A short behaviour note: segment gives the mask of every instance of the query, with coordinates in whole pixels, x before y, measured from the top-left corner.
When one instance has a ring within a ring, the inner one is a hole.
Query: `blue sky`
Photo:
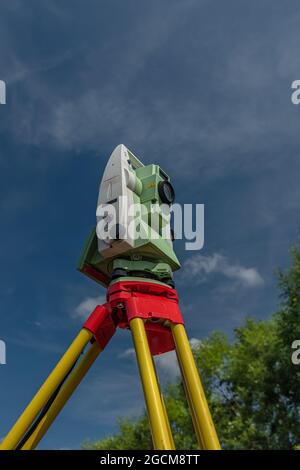
[[[42,1],[2,0],[0,8],[0,78],[7,84],[7,105],[0,105],[0,263],[0,338],[7,344],[7,364],[0,366],[0,438],[4,435],[78,331],[88,310],[103,298],[104,290],[76,271],[76,264],[87,234],[95,222],[95,210],[98,186],[107,159],[116,144],[123,143],[146,163],[158,162],[172,177],[179,203],[205,203],[205,247],[198,253],[186,252],[182,241],[174,242],[183,267],[176,279],[189,335],[196,340],[216,329],[229,333],[249,315],[265,319],[279,307],[274,268],[289,266],[288,249],[299,236],[300,107],[291,103],[291,83],[300,77],[299,32],[300,2],[178,0]],[[83,440],[100,438],[114,432],[116,416],[137,415],[143,410],[143,400],[129,333],[118,332],[41,444],[39,448],[79,448]],[[174,379],[176,368],[173,355],[158,359],[159,372],[163,378]]]

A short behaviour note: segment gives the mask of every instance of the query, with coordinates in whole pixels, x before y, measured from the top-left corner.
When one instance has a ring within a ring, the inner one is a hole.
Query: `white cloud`
[[[72,319],[73,318],[77,318],[82,320],[86,320],[91,313],[92,313],[96,306],[105,303],[105,297],[103,296],[98,296],[96,297],[87,297],[82,301],[81,301],[71,314]]]
[[[1,26],[7,36],[2,56],[6,79],[15,85],[19,81],[20,97],[16,96],[12,103],[12,111],[3,124],[5,132],[13,132],[15,140],[40,146],[56,145],[61,150],[72,150],[63,155],[73,155],[81,151],[93,154],[103,148],[105,158],[116,143],[123,141],[144,159],[159,159],[161,164],[183,178],[211,177],[227,174],[238,164],[239,171],[256,172],[263,162],[264,169],[283,167],[288,168],[287,159],[298,158],[293,149],[298,147],[298,122],[293,116],[294,109],[290,104],[290,76],[294,77],[299,62],[297,50],[299,15],[288,15],[280,25],[280,35],[276,23],[266,32],[264,28],[258,28],[257,38],[250,41],[248,35],[243,36],[234,48],[224,46],[222,38],[206,34],[207,21],[206,12],[202,18],[203,28],[195,20],[205,1],[174,2],[173,9],[150,8],[142,21],[135,22],[132,30],[124,35],[107,34],[103,40],[90,44],[88,37],[84,42],[86,46],[64,51],[54,49],[52,55],[45,59],[44,54],[33,61],[24,61],[22,54],[18,55],[15,48],[6,46],[13,44],[11,29],[4,19]],[[68,10],[48,1],[49,18],[60,19],[65,31],[65,19],[71,15]],[[181,71],[170,87],[170,80],[173,76],[173,49],[182,60]],[[153,60],[157,69],[167,55],[167,67],[160,67],[159,84],[152,83]],[[279,151],[278,142],[283,144],[288,141],[293,143],[292,151]],[[194,29],[193,41],[183,40],[186,27]],[[48,78],[56,68],[62,78],[59,84]],[[75,21],[85,13],[82,7],[75,7]],[[88,21],[91,31],[100,24],[93,17]],[[189,86],[191,76],[198,80],[198,87]],[[40,159],[48,159],[47,152],[40,152]],[[67,62],[66,74],[60,74]],[[55,161],[52,152],[48,162]],[[205,61],[205,74],[201,69]],[[18,126],[14,125],[18,115]],[[185,70],[185,78],[180,74]]]
[[[201,340],[196,338],[192,338],[188,341],[190,342],[191,349],[196,349],[200,346],[201,342]]]
[[[177,378],[180,373],[175,351],[171,351],[154,357],[154,361],[159,374],[164,378],[162,379],[173,380]],[[123,353],[118,356],[121,358],[135,358],[135,352],[134,348],[127,348]]]
[[[135,356],[135,352],[134,348],[129,348],[127,349],[121,353],[118,357],[120,358],[124,358],[133,357]]]
[[[173,381],[180,375],[180,371],[175,351],[171,351],[154,357],[155,364],[158,370],[158,374],[165,380]]]
[[[261,286],[264,284],[264,280],[257,270],[258,269],[252,267],[248,268],[237,264],[230,264],[229,260],[224,256],[215,252],[212,256],[197,255],[192,258],[190,258],[185,262],[183,267],[182,278],[187,279],[199,277],[198,282],[205,281],[210,274],[218,273],[233,281],[235,281],[237,286],[242,286],[252,288]]]
[[[158,373],[164,382],[166,380],[171,381],[175,381],[180,375],[180,371],[175,351],[170,351],[160,355],[154,356],[154,360]],[[123,358],[135,358],[135,352],[134,348],[128,348],[118,357]],[[201,341],[195,338],[191,338],[189,341],[190,343],[191,349],[195,349],[200,345]]]

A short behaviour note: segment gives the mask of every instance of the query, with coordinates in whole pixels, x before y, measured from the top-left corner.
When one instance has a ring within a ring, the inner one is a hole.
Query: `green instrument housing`
[[[77,267],[79,271],[87,275],[103,286],[107,287],[114,278],[114,272],[122,272],[124,276],[145,277],[166,283],[172,280],[172,273],[180,268],[180,263],[173,249],[173,245],[171,239],[167,240],[162,236],[165,226],[171,222],[166,218],[160,208],[163,203],[162,196],[159,189],[160,182],[169,182],[169,176],[157,165],[152,164],[136,168],[132,164],[131,171],[135,173],[136,179],[136,187],[133,194],[134,203],[141,203],[146,209],[140,214],[140,218],[149,229],[149,236],[143,237],[137,237],[134,241],[134,245],[124,252],[111,257],[107,256],[103,257],[98,249],[98,241],[95,227],[91,232],[86,242]],[[155,229],[152,227],[152,221],[155,216]],[[156,237],[150,237],[154,230]],[[156,207],[155,214],[153,214],[153,207]]]

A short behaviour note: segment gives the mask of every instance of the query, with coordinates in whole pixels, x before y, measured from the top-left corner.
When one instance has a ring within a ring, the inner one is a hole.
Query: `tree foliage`
[[[296,449],[300,443],[300,366],[293,365],[291,359],[293,341],[300,338],[300,252],[295,247],[292,251],[292,265],[286,273],[278,271],[281,302],[281,310],[265,321],[258,321],[248,318],[243,326],[234,330],[233,340],[229,341],[227,337],[220,333],[213,333],[194,350],[194,355],[205,389],[222,447],[228,449]],[[181,381],[175,384],[167,386],[165,392],[166,405],[177,449],[196,449],[197,447],[189,411],[187,406]],[[138,420],[124,419],[119,420],[119,431],[114,435],[98,442],[86,443],[83,447],[93,449],[152,449],[147,417],[144,413]]]

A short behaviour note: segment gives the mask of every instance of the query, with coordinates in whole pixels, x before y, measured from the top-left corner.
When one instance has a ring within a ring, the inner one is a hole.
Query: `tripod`
[[[97,306],[83,326],[80,332],[0,445],[1,450],[30,450],[36,447],[100,353],[111,339],[118,327],[130,329],[135,349],[150,426],[154,449],[169,450],[175,449],[173,438],[163,398],[158,381],[152,356],[176,349],[176,351],[198,444],[201,449],[218,450],[220,446],[186,333],[183,320],[179,309],[177,291],[164,283],[150,279],[126,277],[126,280],[119,278],[113,281],[107,289],[107,300],[105,304]],[[90,346],[81,359],[79,359],[89,342]]]

